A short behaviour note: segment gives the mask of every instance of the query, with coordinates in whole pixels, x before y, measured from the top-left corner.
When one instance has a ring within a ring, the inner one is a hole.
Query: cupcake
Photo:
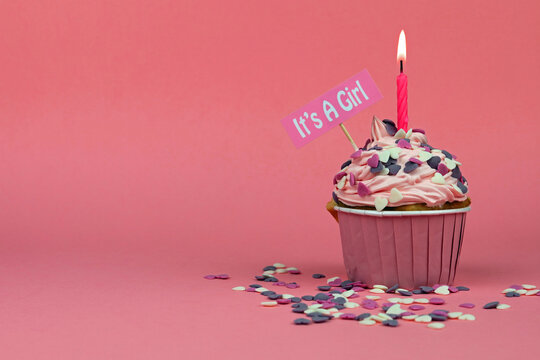
[[[437,284],[451,284],[454,278],[462,244],[466,215],[470,208],[470,200],[468,196],[468,184],[460,169],[461,164],[454,154],[429,144],[425,133],[422,129],[398,130],[391,120],[380,120],[374,117],[371,128],[371,138],[367,140],[363,148],[353,153],[334,177],[334,191],[327,208],[339,223],[345,264],[349,278],[355,281],[361,280],[370,285],[376,284],[395,285],[407,288]]]

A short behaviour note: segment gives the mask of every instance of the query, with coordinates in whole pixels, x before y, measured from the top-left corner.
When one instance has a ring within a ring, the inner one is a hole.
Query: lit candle
[[[407,132],[408,122],[408,116],[407,83],[408,81],[406,76],[403,71],[403,64],[406,59],[406,43],[405,34],[403,29],[400,34],[399,39],[397,54],[397,59],[400,64],[400,73],[397,77],[397,125],[398,129],[402,129]]]

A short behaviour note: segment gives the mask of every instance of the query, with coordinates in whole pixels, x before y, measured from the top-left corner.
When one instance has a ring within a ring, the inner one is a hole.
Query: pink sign
[[[382,95],[368,72],[365,68],[364,70],[332,89],[298,110],[290,114],[281,121],[296,147],[298,148],[315,139],[340,124],[354,115],[370,106],[382,98]]]

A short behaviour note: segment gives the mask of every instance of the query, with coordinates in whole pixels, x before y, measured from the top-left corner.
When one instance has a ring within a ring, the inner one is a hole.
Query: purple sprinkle
[[[420,133],[425,134],[425,131],[422,129],[418,128],[414,128],[413,127],[412,132],[416,132]]]
[[[448,167],[443,163],[441,161],[438,165],[437,170],[441,175],[446,175],[449,171]]]
[[[442,310],[435,310],[431,312],[433,313],[431,314],[447,317],[448,315],[448,313],[446,311]]]
[[[375,150],[382,150],[382,147],[376,145],[376,146],[371,147],[373,148],[368,149],[368,151]]]
[[[370,167],[375,168],[379,165],[379,158],[378,154],[374,154],[374,155],[370,157],[367,161],[367,163]]]
[[[363,151],[364,150],[360,149],[356,151],[349,156],[353,159],[355,159],[360,158],[362,154]]]
[[[415,313],[414,312],[406,311],[402,313],[401,312],[401,317],[406,316],[415,315]]]
[[[278,304],[287,304],[291,303],[291,299],[286,299],[280,298],[276,300]]]
[[[462,182],[458,181],[456,185],[461,191],[463,194],[467,193],[468,189]]]
[[[388,119],[385,119],[381,122],[383,122],[386,128],[387,133],[391,136],[394,136],[397,131],[397,128],[395,124],[392,120]]]
[[[285,285],[287,288],[294,289],[298,287],[298,285],[293,283],[289,283]]]
[[[484,305],[483,308],[486,309],[493,309],[498,308],[496,307],[500,304],[499,303],[498,301],[493,301],[495,302],[490,302]]]
[[[397,144],[398,147],[406,149],[412,149],[412,147],[410,143],[404,139],[400,139]]]
[[[257,290],[255,288],[249,287],[245,289],[247,290],[245,291],[250,292],[254,292]]]
[[[429,299],[429,303],[435,305],[441,305],[445,303],[445,300],[441,298],[434,297],[434,298]]]
[[[512,288],[516,290],[520,290],[524,288],[520,285],[513,285],[509,287]]]
[[[296,275],[301,274],[301,271],[299,270],[289,270],[289,272],[288,270],[289,274],[293,274]]]
[[[419,311],[425,309],[425,307],[421,305],[415,304],[409,306],[409,309],[413,311]]]
[[[286,282],[280,281],[277,282],[273,285],[281,286],[285,286],[286,284]]]
[[[353,173],[350,173],[350,179],[349,181],[351,186],[354,186],[356,183],[356,179]]]
[[[220,279],[228,279],[231,277],[227,274],[220,274],[215,276],[217,277],[215,278]]]
[[[394,303],[386,302],[387,303],[383,303],[382,306],[386,307],[390,307],[394,305]]]
[[[451,177],[455,178],[459,180],[462,176],[461,172],[458,166],[456,166],[452,171]]]
[[[216,278],[216,276],[214,275],[207,275],[203,277],[206,279],[211,280]]]
[[[335,305],[334,303],[328,302],[324,302],[322,308],[325,309],[329,309],[334,307]]]
[[[353,286],[352,290],[356,292],[360,291],[364,291],[365,289],[363,287],[357,286]]]
[[[467,308],[474,308],[475,306],[475,304],[469,303],[463,303],[459,305],[460,307]]]
[[[441,150],[441,151],[445,156],[445,157],[449,159],[453,159],[453,158],[452,154],[445,150]]]
[[[416,158],[410,158],[410,161],[420,165],[422,164],[422,161],[420,159]]]
[[[413,171],[419,167],[420,166],[416,163],[409,161],[405,164],[404,170],[402,170],[406,173],[409,173]]]
[[[367,186],[362,183],[363,182],[358,182],[358,186],[357,191],[360,196],[365,196],[370,194],[371,193]]]
[[[328,282],[328,285],[331,286],[336,287],[341,285],[342,280],[338,278],[339,279],[336,279],[330,282]]]
[[[459,291],[459,289],[457,287],[453,286],[449,286],[449,290],[451,293],[455,293]]]
[[[351,164],[353,162],[350,160],[348,160],[341,165],[341,169],[343,169]]]
[[[335,175],[334,180],[334,185],[338,183],[337,182],[341,180],[341,178],[342,178],[348,174],[345,172],[339,172],[339,173]]]
[[[341,319],[350,320],[354,320],[356,319],[356,315],[352,313],[344,313],[343,314],[342,313],[340,317]]]
[[[384,165],[380,162],[379,162],[377,167],[372,167],[370,170],[371,173],[378,173],[384,169]]]

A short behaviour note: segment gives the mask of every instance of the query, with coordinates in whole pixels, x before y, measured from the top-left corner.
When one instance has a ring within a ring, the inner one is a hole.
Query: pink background
[[[498,292],[512,283],[540,283],[538,201],[540,107],[538,86],[540,49],[537,1],[453,1],[328,2],[324,1],[48,1],[3,1],[0,6],[0,230],[0,348],[5,359],[144,359],[273,358],[386,355],[444,347],[440,358],[504,358],[530,355],[540,333],[540,297],[504,300]],[[352,150],[338,128],[297,151],[283,129],[279,119],[366,67],[385,98],[346,123],[359,144],[368,136],[370,116],[395,118],[396,45],[400,29],[405,28],[408,42],[409,110],[410,126],[426,128],[431,144],[439,144],[460,156],[473,198],[457,282],[471,287],[474,291],[448,297],[450,304],[502,300],[514,306],[507,311],[474,310],[477,322],[453,322],[441,333],[408,323],[399,328],[364,328],[353,322],[340,321],[301,328],[289,325],[294,316],[288,309],[260,309],[258,295],[232,292],[230,287],[249,284],[263,266],[278,261],[303,269],[296,294],[313,293],[316,282],[308,277],[313,272],[344,276],[337,224],[323,209],[332,189],[332,176]],[[233,277],[226,281],[203,281],[202,275],[225,272]]]

